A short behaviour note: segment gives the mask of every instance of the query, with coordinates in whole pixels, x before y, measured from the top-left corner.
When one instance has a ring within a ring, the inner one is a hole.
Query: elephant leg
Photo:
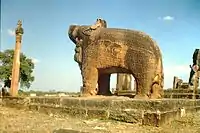
[[[110,91],[110,76],[112,75],[108,74],[101,74],[99,75],[98,84],[98,95],[111,95],[112,93]]]
[[[82,69],[82,75],[83,85],[82,96],[92,96],[97,94],[96,86],[98,78],[98,70],[94,67],[90,67],[90,65],[87,65],[87,67]]]
[[[136,94],[134,98],[137,99],[149,99],[150,81],[149,83],[150,79],[148,78],[149,74],[148,76],[149,73],[143,73],[145,74],[138,75],[134,75],[136,80],[137,85],[136,90]]]

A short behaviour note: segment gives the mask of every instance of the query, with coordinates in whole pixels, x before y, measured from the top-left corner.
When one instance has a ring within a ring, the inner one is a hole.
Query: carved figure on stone
[[[20,19],[17,24],[17,28],[15,30],[16,35],[21,35],[25,32],[24,31],[22,27],[22,21]]]
[[[104,20],[100,18],[96,18],[98,19],[96,20],[95,24],[91,25],[89,28],[84,31],[84,32],[92,30],[95,30],[99,28],[107,28],[107,22]]]
[[[100,18],[99,17],[96,21],[96,23],[89,28],[93,30],[94,30],[98,28],[106,28],[107,26],[107,25],[106,21]]]
[[[78,64],[81,70],[82,55],[82,50],[81,45],[82,47],[83,42],[84,41],[81,40],[77,41],[77,43],[75,49],[74,59]]]
[[[103,95],[107,95],[110,91],[110,75],[113,73],[123,73],[132,74],[136,81],[137,85],[135,98],[149,99],[150,98],[161,98],[163,95],[163,90],[164,78],[162,56],[161,52],[157,44],[150,36],[143,32],[133,30],[114,28],[99,28],[91,32],[90,35],[86,35],[82,32],[91,27],[88,25],[70,25],[68,32],[70,39],[76,44],[81,40],[83,41],[82,50],[82,57],[81,70],[83,86],[83,96],[90,96],[99,94]],[[96,91],[96,85],[98,81],[98,91]]]

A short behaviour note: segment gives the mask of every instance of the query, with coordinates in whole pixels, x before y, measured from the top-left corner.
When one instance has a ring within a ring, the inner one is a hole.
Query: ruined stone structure
[[[160,50],[158,46],[154,40],[148,35],[142,32],[133,30],[112,28],[105,28],[101,27],[94,30],[89,30],[86,35],[85,31],[92,26],[88,25],[71,25],[68,31],[69,37],[76,45],[80,42],[82,43],[81,47],[82,51],[81,65],[80,65],[82,77],[83,87],[83,96],[90,96],[99,94],[104,95],[110,94],[110,75],[113,73],[123,73],[132,74],[135,78],[137,83],[136,94],[135,98],[140,98],[144,99],[153,98],[161,98],[163,94],[163,89],[164,79],[162,57]],[[96,85],[98,82],[98,88],[96,91]]]
[[[194,86],[196,82],[197,88],[199,85],[199,81],[200,65],[200,51],[199,49],[195,49],[194,53],[193,54],[193,65],[190,65],[191,70],[190,72],[189,81],[188,83],[184,82],[182,81],[184,80],[177,78],[179,77],[174,76],[173,87],[173,89],[178,89],[183,88],[181,89],[185,88],[189,89],[190,87],[188,86]]]
[[[182,82],[184,81],[183,80],[178,78],[179,77],[174,76],[173,85],[173,89],[179,89],[183,87],[181,86],[186,84]]]
[[[171,99],[174,96],[176,96],[176,98],[190,98],[188,99],[194,98],[192,99],[200,98],[200,92],[198,92],[199,83],[200,69],[200,62],[199,64],[200,58],[200,51],[199,49],[195,49],[194,53],[193,54],[193,65],[190,65],[191,70],[189,78],[189,82],[183,82],[183,80],[178,78],[178,77],[175,76],[174,79],[173,86],[173,90],[171,92]]]

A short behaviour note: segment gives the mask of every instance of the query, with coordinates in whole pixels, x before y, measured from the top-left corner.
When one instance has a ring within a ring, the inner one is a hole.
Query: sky
[[[31,58],[32,58],[36,65],[34,72],[35,80],[30,89],[43,90],[58,90],[75,92],[80,90],[80,86],[82,85],[82,81],[79,67],[73,59],[75,45],[70,41],[67,33],[70,24],[89,25],[94,24],[97,18],[102,18],[107,21],[108,27],[125,28],[143,31],[152,36],[158,43],[163,55],[165,86],[166,89],[172,87],[173,76],[175,75],[181,78],[186,82],[188,82],[189,74],[190,70],[189,65],[192,64],[192,55],[195,49],[195,48],[200,48],[200,0],[108,0],[83,0],[29,0],[1,0],[1,50],[10,49],[14,48],[15,42],[14,30],[19,19],[21,19],[23,23],[24,32],[21,51]],[[116,74],[113,74],[111,78],[111,87],[116,87]]]

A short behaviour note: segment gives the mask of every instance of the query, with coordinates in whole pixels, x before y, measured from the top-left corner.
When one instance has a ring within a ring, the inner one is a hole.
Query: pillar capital
[[[18,20],[17,26],[15,30],[16,37],[17,36],[19,36],[20,34],[20,36],[24,34],[24,29],[22,27],[22,21],[20,20]]]

